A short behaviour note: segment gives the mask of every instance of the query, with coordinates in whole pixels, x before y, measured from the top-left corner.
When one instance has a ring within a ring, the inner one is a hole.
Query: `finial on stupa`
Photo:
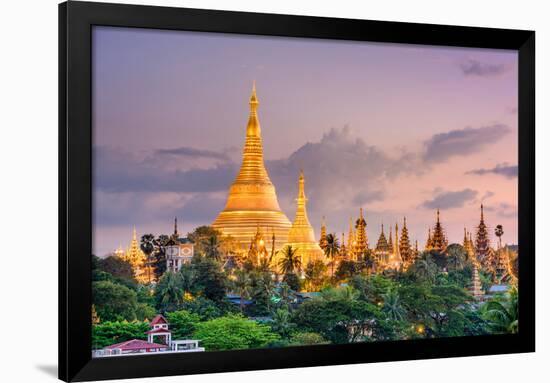
[[[481,219],[483,222],[484,218],[483,205],[483,204],[481,204]]]
[[[254,79],[253,81],[253,85],[251,94],[250,99],[250,103],[252,107],[252,103],[253,104],[257,105],[259,103],[258,100],[256,92],[256,83]]]
[[[137,234],[135,224],[133,227],[133,240],[137,240]]]

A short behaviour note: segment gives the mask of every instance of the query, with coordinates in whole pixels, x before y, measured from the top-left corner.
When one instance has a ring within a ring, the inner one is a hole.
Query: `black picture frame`
[[[535,62],[535,32],[531,31],[374,21],[282,15],[69,1],[59,5],[59,378],[66,381],[80,381],[298,367],[434,358],[531,352],[535,350]],[[91,30],[93,25],[298,37],[485,48],[509,49],[518,51],[519,197],[519,276],[520,325],[518,334],[350,344],[183,354],[151,355],[145,358],[125,357],[91,359],[91,314],[92,183],[91,44]]]

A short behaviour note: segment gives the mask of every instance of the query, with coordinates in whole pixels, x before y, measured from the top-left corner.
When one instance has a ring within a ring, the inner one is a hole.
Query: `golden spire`
[[[256,91],[255,81],[254,81],[249,103],[250,107],[250,111],[248,123],[247,128],[247,136],[261,137],[261,129],[257,114],[257,110],[259,103],[257,96]]]
[[[264,164],[262,139],[260,125],[257,111],[259,103],[254,83],[249,101],[250,109],[241,167],[233,183],[230,187],[225,208],[218,216],[211,226],[220,231],[225,235],[231,235],[238,243],[243,251],[254,235],[257,224],[263,227],[270,226],[275,233],[278,251],[287,241],[288,234],[291,224],[287,217],[281,210],[278,202],[275,188],[270,179]]]
[[[307,264],[309,260],[314,260],[321,259],[324,253],[315,239],[314,231],[309,221],[307,214],[307,198],[305,194],[305,181],[303,171],[300,171],[298,186],[298,196],[296,199],[297,207],[294,221],[288,235],[288,244],[297,249],[301,254],[303,264]]]
[[[133,229],[133,234],[132,241],[137,241],[137,237],[136,228],[134,224]]]

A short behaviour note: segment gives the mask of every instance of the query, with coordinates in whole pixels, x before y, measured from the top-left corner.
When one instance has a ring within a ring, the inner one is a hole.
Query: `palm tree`
[[[282,251],[282,257],[279,262],[279,266],[281,270],[282,274],[291,274],[295,272],[295,270],[299,270],[301,266],[301,260],[297,255],[298,249],[294,249],[291,245],[287,245]]]
[[[149,284],[152,282],[151,273],[151,267],[153,258],[153,254],[155,251],[156,246],[155,241],[155,236],[152,234],[146,234],[141,237],[140,244],[140,248],[146,256],[144,264],[145,268],[147,272],[147,276]]]
[[[294,300],[295,296],[294,292],[287,283],[283,282],[279,285],[279,294],[281,298],[281,302],[288,308],[290,308],[291,304]]]
[[[392,289],[382,296],[384,300],[382,311],[391,319],[396,321],[400,321],[404,319],[406,312],[400,303],[400,299],[399,294],[394,290]]]
[[[236,279],[234,281],[234,286],[237,292],[240,296],[240,310],[242,314],[244,307],[244,299],[250,297],[251,290],[252,286],[252,281],[248,273],[244,270],[237,270],[235,274]]]
[[[219,260],[220,256],[220,244],[217,236],[216,235],[212,235],[205,240],[203,245],[206,257],[217,260]]]
[[[291,320],[289,311],[284,309],[277,309],[273,316],[272,330],[280,335],[283,339],[287,339],[290,335],[294,326]]]
[[[168,271],[163,276],[159,282],[158,287],[158,295],[160,298],[160,303],[163,308],[167,311],[175,310],[182,301],[183,299],[183,291],[181,285],[182,284],[180,274]]]
[[[514,287],[510,291],[509,297],[507,301],[503,302],[495,300],[489,301],[483,308],[485,318],[489,321],[489,325],[494,332],[503,333],[510,333],[514,334],[518,332],[519,326],[518,320],[519,316],[518,295],[518,290]]]
[[[326,246],[324,250],[325,254],[327,258],[331,259],[331,278],[334,278],[334,267],[336,258],[340,253],[340,245],[338,239],[334,233],[331,233],[326,236]]]

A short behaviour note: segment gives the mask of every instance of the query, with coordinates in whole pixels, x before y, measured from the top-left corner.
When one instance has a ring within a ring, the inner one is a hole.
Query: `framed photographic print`
[[[110,4],[71,1],[59,5],[59,73],[60,203],[59,374],[64,381],[77,381],[524,352],[534,352],[534,32],[527,31]]]

